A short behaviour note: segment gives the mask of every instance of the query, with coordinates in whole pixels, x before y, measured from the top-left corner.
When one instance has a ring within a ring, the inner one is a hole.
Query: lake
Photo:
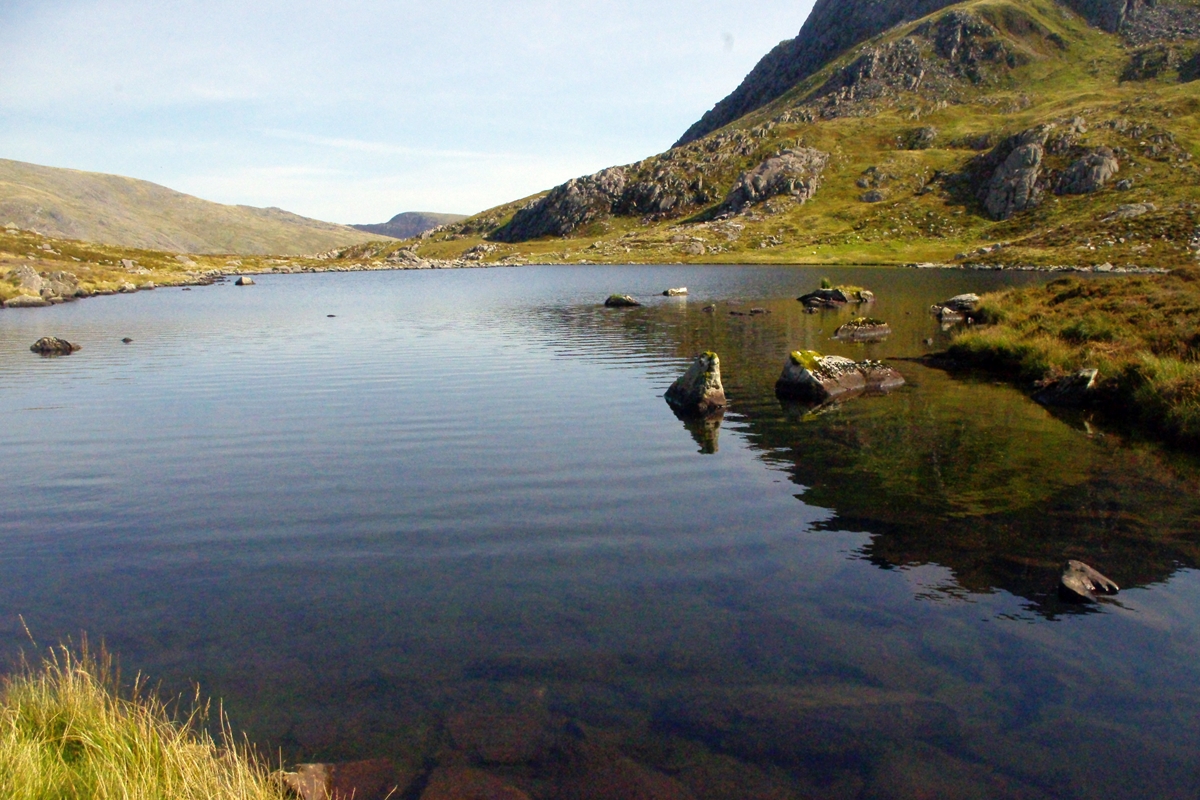
[[[954,294],[1051,279],[1045,275],[871,268],[559,267],[260,276],[256,286],[160,290],[0,314],[0,654],[36,653],[17,615],[22,615],[39,648],[87,634],[174,695],[200,688],[223,701],[235,727],[287,762],[388,757],[420,771],[434,764],[475,760],[536,797],[632,795],[562,778],[589,757],[618,765],[628,780],[711,799],[802,797],[1193,798],[1200,794],[1200,478],[1195,458],[1122,438],[1079,414],[1049,411],[1003,383],[893,360],[909,383],[894,393],[818,410],[778,402],[772,390],[789,351],[802,348],[863,358],[905,359],[943,348],[949,340],[927,309]],[[870,287],[894,333],[882,343],[852,344],[829,339],[852,310],[806,314],[795,299],[825,278]],[[730,406],[719,424],[678,420],[661,396],[698,351],[718,352]],[[1122,593],[1100,605],[1067,605],[1055,591],[1066,558],[1081,558],[1119,582]],[[27,349],[41,335],[61,335],[84,346],[71,357],[39,358]],[[518,722],[529,752],[497,757],[473,737],[513,737]],[[603,298],[616,291],[640,297],[642,308],[603,309]],[[659,296],[682,284],[688,298]]]

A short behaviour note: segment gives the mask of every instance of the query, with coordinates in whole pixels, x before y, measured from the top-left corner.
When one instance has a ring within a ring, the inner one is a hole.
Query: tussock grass
[[[1035,382],[1087,367],[1101,370],[1100,404],[1120,418],[1169,440],[1192,444],[1200,443],[1200,269],[1190,268],[1163,276],[1092,281],[1071,278],[1052,281],[1044,286],[1010,290],[983,297],[979,314],[986,324],[958,334],[949,351],[960,360]]]
[[[281,800],[287,796],[279,783],[247,746],[236,742],[222,717],[222,742],[217,742],[204,730],[208,709],[200,706],[181,722],[138,679],[130,693],[122,694],[111,660],[104,652],[94,657],[85,647],[77,654],[65,646],[53,650],[39,667],[28,666],[4,680],[0,693],[0,797],[10,800]]]

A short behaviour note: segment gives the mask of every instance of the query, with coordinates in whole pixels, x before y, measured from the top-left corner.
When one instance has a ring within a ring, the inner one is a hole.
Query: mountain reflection
[[[1024,599],[1032,612],[1046,617],[1094,610],[1062,603],[1056,592],[1058,573],[1068,557],[1090,562],[1127,588],[1167,581],[1177,569],[1200,565],[1200,473],[1194,460],[1077,428],[1040,407],[1016,389],[979,377],[954,377],[909,361],[894,362],[910,385],[886,397],[865,397],[819,411],[777,400],[772,389],[789,350],[805,348],[857,358],[911,358],[946,342],[945,334],[926,311],[933,300],[899,270],[871,287],[880,295],[894,333],[886,343],[834,342],[832,333],[854,310],[807,315],[793,298],[746,300],[772,313],[753,316],[734,315],[719,301],[715,312],[702,312],[703,303],[656,303],[616,313],[587,305],[547,310],[533,320],[571,357],[640,358],[683,367],[694,354],[711,348],[720,354],[729,407],[725,420],[771,468],[787,473],[803,503],[834,510],[835,516],[819,528],[868,532],[872,538],[857,555],[884,569],[936,564],[949,570],[955,582],[941,590],[946,599],[1001,589]],[[683,422],[703,453],[716,453],[720,420]],[[669,369],[655,376],[664,389],[675,376]],[[672,411],[663,403],[664,421]]]

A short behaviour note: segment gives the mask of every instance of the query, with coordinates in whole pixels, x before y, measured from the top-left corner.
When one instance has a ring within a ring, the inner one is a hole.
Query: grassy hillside
[[[961,262],[977,264],[1173,267],[1193,262],[1200,143],[1200,42],[1191,41],[1138,44],[1099,30],[1053,0],[973,0],[892,30],[841,56],[775,102],[702,139],[624,168],[627,190],[610,213],[596,213],[565,235],[508,244],[503,226],[540,196],[493,209],[450,227],[418,246],[422,256],[452,257],[483,245],[489,260],[517,257],[552,262],[852,263]],[[1004,219],[991,219],[976,194],[980,179],[972,166],[1009,136],[1048,125],[1040,204]],[[732,213],[721,205],[740,177],[783,151],[808,147],[829,155],[818,189],[806,203],[784,193]],[[1053,184],[1084,154],[1098,147],[1113,148],[1120,170],[1099,192],[1056,195]],[[629,208],[628,197],[655,191],[671,193],[672,207]],[[966,14],[978,28],[947,44],[953,14]],[[1150,203],[1137,217],[1110,218],[1119,207]]]
[[[306,218],[275,208],[231,206],[209,202],[147,182],[118,176],[47,167],[0,159],[0,226],[8,223],[53,237],[89,241],[105,244],[188,253],[283,254],[315,253],[380,237],[344,226]]]

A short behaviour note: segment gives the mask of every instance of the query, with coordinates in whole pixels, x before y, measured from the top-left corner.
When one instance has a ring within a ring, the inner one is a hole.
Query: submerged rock
[[[1075,373],[1047,382],[1032,396],[1035,401],[1044,405],[1064,407],[1081,407],[1089,404],[1094,396],[1099,373],[1098,369],[1083,369]]]
[[[42,355],[68,355],[81,349],[81,346],[58,337],[43,337],[35,342],[30,348],[31,351]]]
[[[883,339],[892,333],[891,328],[885,321],[866,317],[859,317],[841,325],[836,330],[833,338],[842,340],[855,341],[867,341]]]
[[[246,286],[255,285],[255,281],[251,277],[247,276],[241,276],[235,280],[235,285],[240,286]]]
[[[814,351],[796,351],[791,354],[775,387],[777,396],[786,399],[819,403],[855,396],[866,392],[885,393],[904,384],[904,378],[895,370],[878,361],[867,360],[859,362],[840,356],[824,356]]]
[[[398,770],[392,762],[386,759],[371,760],[336,764],[303,764],[298,766],[296,772],[283,774],[284,783],[302,800],[383,800],[403,795],[412,784],[417,774],[407,770]]]
[[[694,416],[712,413],[726,406],[726,398],[721,380],[719,358],[716,353],[707,352],[697,356],[685,374],[675,381],[665,394],[666,402],[680,414]]]
[[[1060,581],[1060,594],[1064,599],[1072,601],[1095,601],[1095,593],[1114,594],[1120,591],[1116,583],[1085,563],[1075,560],[1069,560],[1064,568]]]
[[[687,287],[679,287],[677,288],[669,288],[663,292],[663,296],[685,296],[689,293]]]
[[[615,294],[609,296],[605,301],[604,305],[607,307],[634,307],[642,305],[629,295],[621,295]]]

